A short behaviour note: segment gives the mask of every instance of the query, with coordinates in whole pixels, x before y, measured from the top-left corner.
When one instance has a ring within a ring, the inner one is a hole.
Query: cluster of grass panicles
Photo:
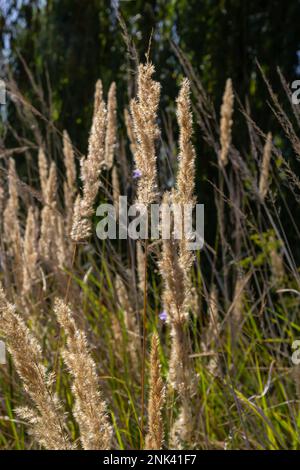
[[[290,204],[299,204],[300,182],[297,177],[300,154],[300,139],[297,134],[298,109],[284,110],[264,75],[272,102],[271,110],[277,119],[278,130],[260,129],[234,96],[234,83],[227,79],[220,111],[216,112],[192,66],[180,51],[176,50],[186,76],[182,81],[172,110],[162,110],[160,100],[161,86],[155,79],[155,68],[149,62],[139,65],[136,76],[136,93],[125,110],[117,110],[117,84],[112,83],[106,95],[100,80],[96,84],[93,115],[86,156],[79,154],[66,131],[61,135],[48,117],[42,119],[38,110],[24,99],[13,81],[9,84],[10,103],[24,122],[24,136],[14,135],[18,145],[12,150],[3,146],[0,172],[1,244],[0,333],[7,346],[7,363],[0,368],[0,448],[5,449],[227,449],[298,449],[300,426],[300,371],[291,361],[291,344],[300,334],[299,259],[294,255],[293,239],[299,239],[300,233]],[[176,203],[183,214],[185,203],[194,206],[202,197],[207,190],[216,214],[215,222],[201,252],[188,250],[189,237],[186,230],[183,237],[157,240],[99,240],[96,235],[96,206],[101,202],[110,202],[118,209],[118,195],[131,193],[129,203],[144,203],[149,211],[152,203],[163,203],[164,211]],[[210,148],[215,172],[213,181],[201,180],[198,198],[195,192],[196,170],[202,157],[200,148],[195,148],[194,134]],[[237,119],[249,134],[241,152],[235,145],[234,130]],[[173,130],[168,129],[168,140],[160,114],[172,112]],[[282,140],[295,159],[287,159],[281,144]],[[288,86],[279,72],[285,91]]]

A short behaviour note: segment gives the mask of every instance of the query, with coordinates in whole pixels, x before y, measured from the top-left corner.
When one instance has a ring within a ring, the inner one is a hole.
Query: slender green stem
[[[142,360],[141,383],[141,449],[143,446],[144,421],[145,401],[145,373],[146,351],[146,342],[147,320],[147,257],[148,245],[148,241],[146,238],[145,245],[144,271],[144,291],[143,314],[143,320],[142,343]]]

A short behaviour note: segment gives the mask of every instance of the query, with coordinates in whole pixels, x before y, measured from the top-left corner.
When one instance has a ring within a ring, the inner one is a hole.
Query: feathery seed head
[[[9,350],[13,358],[16,369],[23,382],[24,388],[34,403],[36,409],[25,409],[17,410],[20,416],[25,419],[30,423],[34,437],[38,443],[47,449],[52,450],[71,450],[73,447],[70,442],[66,430],[66,426],[64,416],[61,409],[61,405],[57,397],[52,391],[52,387],[54,379],[53,374],[48,374],[43,363],[42,351],[39,344],[22,319],[16,312],[15,307],[7,301],[2,286],[0,286],[0,329],[3,333]]]
[[[160,84],[152,79],[154,66],[148,63],[144,65],[140,64],[138,72],[138,89],[137,98],[131,101],[131,111],[136,143],[136,148],[134,154],[136,168],[140,171],[142,176],[138,182],[137,189],[137,198],[138,202],[149,205],[155,200],[157,191],[157,176],[156,161],[155,142],[159,135],[159,129],[157,125],[157,112],[160,94]]]
[[[231,131],[233,122],[232,118],[233,112],[234,96],[232,86],[232,82],[229,77],[226,82],[226,85],[223,97],[223,102],[221,108],[220,138],[221,148],[219,162],[221,166],[225,167],[228,162],[228,156],[229,150],[231,143]]]
[[[149,419],[148,432],[146,438],[146,449],[153,450],[159,450],[162,448],[164,433],[162,415],[162,409],[165,398],[165,393],[163,381],[161,375],[161,367],[159,357],[159,337],[155,332],[152,336],[151,346],[150,369],[150,390],[148,406],[148,421]]]
[[[94,112],[92,125],[89,139],[88,154],[86,158],[81,160],[81,178],[83,182],[83,194],[81,198],[77,198],[74,205],[73,216],[73,224],[71,232],[71,236],[74,241],[83,241],[91,235],[91,221],[89,219],[93,214],[93,205],[97,196],[100,184],[100,175],[105,165],[105,140],[107,117],[106,105],[103,99],[101,82],[97,82],[96,86]]]
[[[86,336],[83,331],[79,330],[77,327],[70,309],[61,298],[56,300],[54,308],[57,318],[67,337],[67,344],[63,353],[63,357],[73,377],[73,384],[72,388],[75,399],[74,411],[74,415],[80,427],[80,436],[82,444],[85,450],[102,450],[109,449],[111,445],[112,428],[109,423],[106,410],[106,405],[99,390],[96,366],[88,349]]]
[[[269,175],[270,163],[272,151],[272,134],[269,132],[267,135],[267,137],[264,148],[263,152],[261,172],[260,176],[259,187],[259,194],[262,202],[264,200],[267,194],[269,185]]]
[[[111,169],[113,164],[115,150],[116,146],[117,134],[117,110],[116,89],[116,85],[114,81],[110,87],[108,95],[107,116],[107,125],[105,141],[105,161],[107,169]]]
[[[39,150],[38,156],[38,160],[39,176],[42,193],[44,200],[46,197],[46,190],[48,178],[48,164],[45,153],[42,147],[40,147]]]

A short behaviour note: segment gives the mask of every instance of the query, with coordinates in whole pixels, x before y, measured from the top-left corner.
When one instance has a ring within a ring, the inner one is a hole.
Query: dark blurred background
[[[219,106],[226,78],[231,76],[236,91],[243,102],[249,96],[253,114],[263,128],[267,130],[271,117],[269,110],[265,104],[267,94],[259,75],[255,61],[259,61],[272,83],[277,82],[276,65],[280,66],[288,82],[298,77],[298,51],[300,47],[300,2],[294,0],[286,2],[279,0],[266,1],[214,0],[177,0],[171,1],[111,0],[0,0],[1,20],[0,19],[2,61],[9,62],[18,85],[29,99],[36,100],[20,58],[20,54],[39,84],[46,90],[51,83],[52,119],[59,128],[67,128],[73,141],[81,151],[85,152],[87,134],[90,124],[93,92],[96,79],[101,76],[106,92],[112,79],[118,83],[119,110],[128,103],[131,91],[127,81],[134,75],[134,64],[127,52],[126,42],[117,17],[122,14],[129,36],[133,40],[140,59],[144,60],[152,36],[150,57],[157,67],[157,77],[162,83],[162,107],[166,110],[176,95],[182,72],[181,66],[171,47],[172,41],[180,47],[188,57],[214,102]]]

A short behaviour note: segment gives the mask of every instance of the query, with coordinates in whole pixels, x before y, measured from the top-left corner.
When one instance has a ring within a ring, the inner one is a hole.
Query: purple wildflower
[[[161,321],[166,322],[167,318],[167,313],[164,309],[159,315],[160,320],[163,320]]]
[[[133,172],[133,179],[137,179],[141,177],[142,175],[141,171],[139,169],[135,169]]]

